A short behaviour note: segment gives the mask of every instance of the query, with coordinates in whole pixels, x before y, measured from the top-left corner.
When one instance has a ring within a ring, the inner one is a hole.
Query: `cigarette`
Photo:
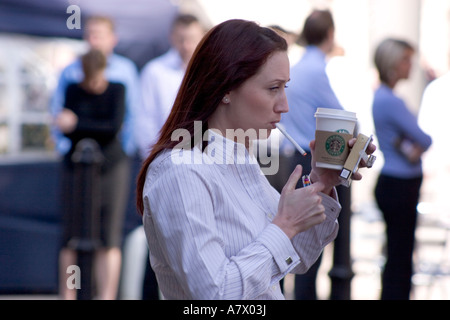
[[[279,123],[275,123],[276,126],[282,133],[296,148],[303,156],[307,156],[305,155],[307,154],[303,148],[299,146],[297,142],[289,135]]]

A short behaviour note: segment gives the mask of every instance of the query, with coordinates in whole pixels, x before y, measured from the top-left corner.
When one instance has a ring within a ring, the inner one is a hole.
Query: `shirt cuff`
[[[337,191],[334,187],[332,196],[330,196],[320,192],[319,194],[321,195],[322,199],[322,203],[324,206],[326,210],[326,215],[328,220],[332,220],[332,221],[337,219],[342,208],[339,202]]]
[[[299,263],[300,263],[300,259],[292,244],[292,243],[285,233],[277,226],[274,224],[269,224],[264,231],[258,238],[258,241],[264,245],[268,249],[272,256],[281,273],[286,274],[291,270]]]
[[[342,207],[338,201],[337,197],[337,193],[335,189],[334,190],[333,198],[325,194],[321,194],[322,198],[322,204],[324,205],[326,218],[324,222],[318,228],[328,228],[326,227],[328,224],[329,232],[328,230],[329,235],[323,239],[323,247],[324,247],[336,238],[338,231],[339,227],[338,218],[341,211]]]

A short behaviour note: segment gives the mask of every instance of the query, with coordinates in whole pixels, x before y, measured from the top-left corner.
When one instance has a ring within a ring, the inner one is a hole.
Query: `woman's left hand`
[[[312,158],[312,169],[310,174],[310,178],[313,183],[318,181],[322,182],[325,186],[323,193],[330,195],[334,187],[340,185],[341,181],[339,177],[341,171],[332,169],[322,168],[316,166],[315,153],[315,140],[310,142],[310,147]],[[367,146],[366,153],[369,155],[375,152],[376,147],[371,141],[368,147]],[[362,179],[362,175],[358,171],[352,174],[352,180],[358,181]],[[353,138],[348,141],[348,145],[350,149],[353,147],[357,140],[356,138]],[[367,165],[364,160],[361,160],[359,166],[360,168],[367,167]]]
[[[71,133],[74,131],[78,123],[78,117],[72,110],[65,108],[63,108],[60,113],[56,116],[55,120],[54,120],[56,125],[62,133],[66,134]]]

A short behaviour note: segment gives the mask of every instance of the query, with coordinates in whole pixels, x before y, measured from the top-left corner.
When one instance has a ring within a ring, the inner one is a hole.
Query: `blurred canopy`
[[[115,51],[132,59],[140,69],[150,59],[163,53],[170,47],[168,39],[170,27],[173,18],[178,12],[178,7],[168,0],[135,0],[131,1],[123,0],[79,0],[75,1],[65,0],[0,0],[0,32],[15,33],[49,37],[63,37],[81,39],[84,21],[89,16],[95,14],[105,15],[113,18],[116,23],[116,30],[119,37],[119,43]],[[67,9],[72,3],[80,7],[81,17],[81,29],[71,29],[67,28],[66,22],[72,13],[67,13]]]

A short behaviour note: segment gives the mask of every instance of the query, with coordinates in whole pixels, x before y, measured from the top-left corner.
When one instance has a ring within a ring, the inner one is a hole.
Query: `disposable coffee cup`
[[[316,161],[316,166],[319,167],[340,170],[342,169],[349,153],[348,142],[353,136],[353,133],[357,122],[356,113],[343,110],[324,108],[317,108],[315,115],[316,121],[316,133],[315,131],[316,147],[315,155]]]

